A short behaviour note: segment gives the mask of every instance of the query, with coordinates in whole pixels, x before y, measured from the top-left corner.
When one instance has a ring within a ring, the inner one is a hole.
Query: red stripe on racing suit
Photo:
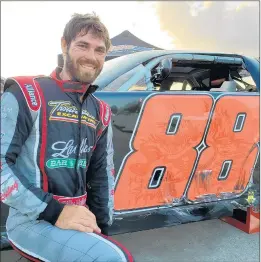
[[[53,195],[53,198],[60,202],[61,203],[68,205],[73,205],[86,206],[87,208],[86,203],[87,197],[87,193],[84,194],[84,195],[76,197],[67,197],[63,196]]]

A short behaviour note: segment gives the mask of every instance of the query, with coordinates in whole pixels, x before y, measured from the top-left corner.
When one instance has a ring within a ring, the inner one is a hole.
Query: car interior
[[[161,81],[152,81],[154,86],[154,90],[162,92],[167,91],[199,91],[222,92],[256,92],[257,90],[254,82],[250,74],[240,66],[229,65],[223,64],[207,64],[193,63],[189,64],[187,63],[183,64],[172,62],[172,68],[167,78],[166,78]],[[152,75],[156,74],[157,66],[152,69]]]

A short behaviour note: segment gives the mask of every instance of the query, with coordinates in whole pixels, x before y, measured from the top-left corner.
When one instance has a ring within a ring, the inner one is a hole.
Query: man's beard
[[[66,58],[65,67],[68,72],[71,76],[73,81],[80,82],[86,84],[92,84],[96,78],[97,78],[100,73],[102,69],[102,67],[100,70],[96,62],[93,61],[88,59],[80,59],[74,62],[73,61],[70,56],[68,52],[67,51]],[[93,70],[83,70],[81,64],[86,64],[94,66],[96,68]]]

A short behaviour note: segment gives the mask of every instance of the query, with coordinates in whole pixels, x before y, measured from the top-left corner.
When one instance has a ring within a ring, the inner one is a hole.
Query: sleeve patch
[[[39,110],[41,106],[41,102],[39,93],[37,89],[37,84],[34,80],[33,78],[27,77],[15,77],[17,78],[13,78],[19,85],[22,91],[26,101],[29,107],[32,111],[37,111]]]
[[[109,125],[111,118],[111,110],[108,104],[100,100],[99,99],[100,107],[100,114],[101,120],[103,125],[107,127]]]
[[[12,185],[6,184],[8,185],[2,185],[3,188],[2,189],[3,193],[0,194],[0,197],[1,201],[5,201],[9,196],[14,195],[18,192],[18,185],[17,181],[13,181],[15,180],[11,178],[10,180],[11,184]]]

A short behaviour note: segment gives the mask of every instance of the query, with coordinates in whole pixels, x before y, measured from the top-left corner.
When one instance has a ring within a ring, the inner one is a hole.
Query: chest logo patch
[[[79,123],[79,113],[77,107],[73,106],[70,101],[51,101],[47,104],[52,107],[53,107],[50,113],[49,120],[52,121],[59,121],[64,122]],[[89,126],[95,129],[96,129],[98,124],[99,124],[98,120],[93,116],[86,110],[82,110],[81,117],[81,123],[85,125]]]

